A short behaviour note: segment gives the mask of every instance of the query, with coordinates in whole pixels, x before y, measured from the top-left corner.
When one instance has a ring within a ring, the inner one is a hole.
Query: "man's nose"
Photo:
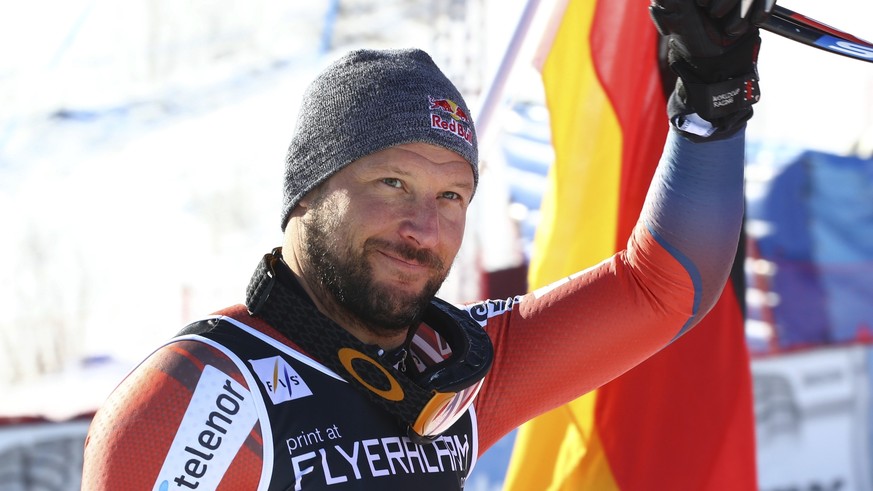
[[[401,233],[404,237],[415,242],[418,247],[425,248],[432,248],[437,245],[440,237],[439,211],[436,199],[421,199],[409,204],[408,215],[402,226]]]

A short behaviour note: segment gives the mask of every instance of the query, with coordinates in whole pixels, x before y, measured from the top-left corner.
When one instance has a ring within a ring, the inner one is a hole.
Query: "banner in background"
[[[750,258],[754,259],[749,278],[754,305],[750,302],[749,319],[760,335],[749,340],[753,353],[768,353],[840,343],[873,341],[873,247],[873,214],[871,204],[873,193],[873,159],[841,156],[815,151],[779,151],[763,144],[758,152],[751,151],[747,192],[747,216],[750,241]]]
[[[505,486],[508,491],[549,490],[732,490],[756,489],[754,427],[749,359],[744,339],[742,307],[743,273],[740,269],[716,306],[694,330],[651,359],[607,385],[524,425],[519,431]],[[568,1],[542,69],[556,159],[552,167],[529,272],[529,288],[536,288],[594,264],[623,248],[637,219],[649,183],[660,156],[667,130],[664,92],[658,62],[657,35],[644,4],[630,0]]]
[[[873,490],[870,471],[871,453],[869,433],[871,417],[870,398],[870,347],[855,345],[846,347],[822,348],[802,352],[756,359],[753,368],[758,449],[760,491],[803,490]]]

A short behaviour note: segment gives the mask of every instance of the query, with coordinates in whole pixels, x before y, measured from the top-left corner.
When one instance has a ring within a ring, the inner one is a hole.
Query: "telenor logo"
[[[257,414],[249,391],[229,376],[211,365],[206,365],[193,394],[156,481],[154,489],[164,491],[172,489],[215,489],[257,421]]]
[[[313,393],[298,373],[280,355],[269,358],[249,361],[254,370],[274,405],[312,395]]]

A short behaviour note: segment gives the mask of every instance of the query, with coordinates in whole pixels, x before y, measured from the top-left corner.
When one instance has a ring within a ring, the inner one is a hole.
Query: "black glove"
[[[660,34],[666,37],[669,67],[680,77],[668,101],[668,114],[672,123],[690,138],[697,140],[728,137],[739,130],[752,115],[752,106],[760,97],[756,64],[760,40],[757,24],[768,16],[774,0],[664,0],[651,0],[650,14]],[[751,3],[746,12],[741,11],[746,3]],[[693,114],[706,121],[699,121]]]

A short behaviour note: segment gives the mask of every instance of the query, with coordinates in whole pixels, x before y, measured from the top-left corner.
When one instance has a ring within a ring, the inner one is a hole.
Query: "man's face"
[[[392,147],[359,159],[328,180],[304,205],[308,207],[302,221],[305,236],[303,266],[319,296],[329,295],[328,303],[334,303],[378,335],[394,335],[419,322],[422,312],[442,284],[459,249],[464,231],[467,207],[473,194],[474,182],[470,165],[457,154],[441,147],[420,143]]]

